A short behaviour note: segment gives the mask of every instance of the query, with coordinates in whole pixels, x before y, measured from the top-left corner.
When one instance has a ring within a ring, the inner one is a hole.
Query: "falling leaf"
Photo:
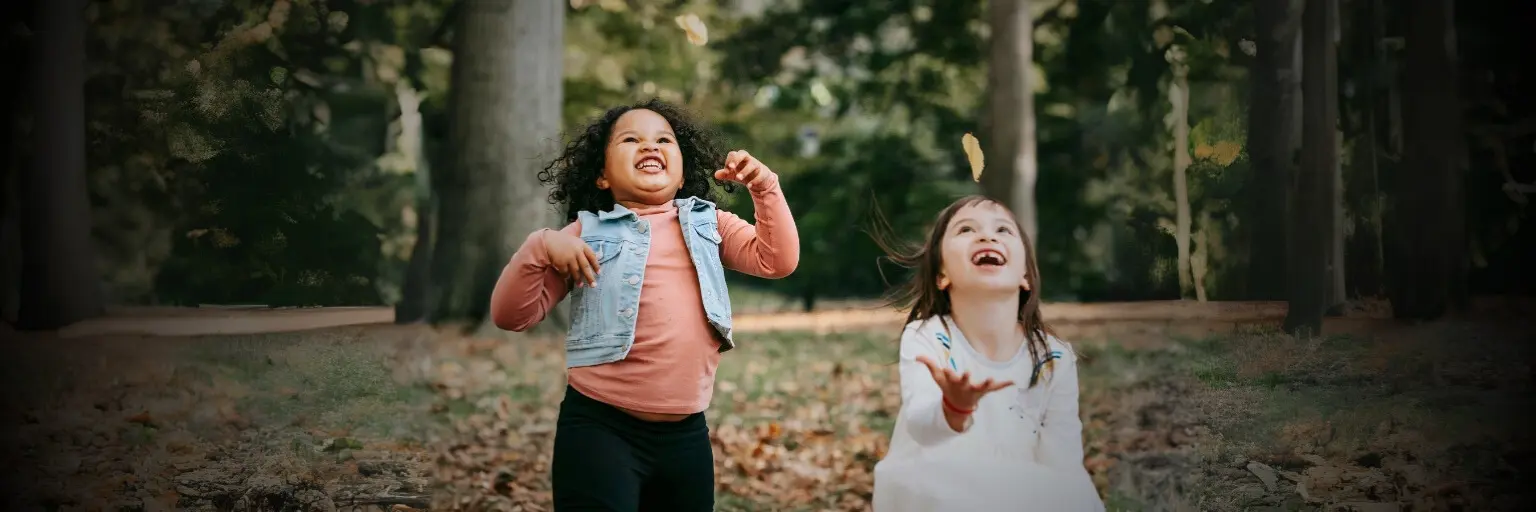
[[[984,156],[978,139],[970,133],[966,133],[962,138],[963,147],[972,171],[973,180],[979,182],[981,176],[984,168]]]
[[[698,46],[702,46],[706,44],[708,39],[708,32],[707,28],[699,18],[694,14],[691,13],[683,15],[677,16],[674,20],[680,28],[684,30],[690,43]]]

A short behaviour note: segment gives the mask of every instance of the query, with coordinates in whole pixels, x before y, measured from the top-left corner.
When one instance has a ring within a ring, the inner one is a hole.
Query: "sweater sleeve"
[[[1050,349],[1061,353],[1060,358],[1054,361],[1054,371],[1049,380],[1050,394],[1041,432],[1039,448],[1036,453],[1037,462],[1064,472],[1083,473],[1087,471],[1084,465],[1083,424],[1080,418],[1077,358],[1074,351],[1064,343],[1051,337]]]
[[[542,321],[551,309],[569,293],[569,286],[565,278],[551,266],[540,229],[530,234],[505,267],[493,290],[490,311],[493,323],[501,329],[520,332],[529,329]],[[559,231],[580,237],[580,224],[573,222]]]
[[[776,175],[773,179],[748,190],[754,204],[755,226],[734,214],[723,210],[717,210],[717,224],[722,240],[721,248],[722,262],[728,268],[758,277],[776,279],[789,276],[797,267],[800,253],[800,242],[795,222],[779,184],[779,180]]]
[[[915,359],[919,356],[926,355],[936,362],[945,363],[950,360],[945,349],[938,339],[929,322],[913,322],[904,329],[900,342],[899,357],[899,368],[902,402],[901,415],[908,432],[920,445],[931,446],[961,435],[949,426],[942,409],[942,391],[925,365]]]

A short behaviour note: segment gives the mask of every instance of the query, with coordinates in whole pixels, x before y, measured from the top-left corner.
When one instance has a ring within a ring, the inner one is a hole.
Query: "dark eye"
[[[660,143],[671,143],[673,142],[671,138],[667,137],[662,137],[658,139],[659,144]]]
[[[1006,226],[998,227],[998,231],[1002,233],[1008,233],[1012,234],[1012,229]]]
[[[969,232],[972,228],[969,226],[961,226],[958,230],[958,232],[962,233]]]
[[[637,141],[639,140],[635,137],[631,136],[629,137],[625,137],[622,142],[627,143],[639,142]]]

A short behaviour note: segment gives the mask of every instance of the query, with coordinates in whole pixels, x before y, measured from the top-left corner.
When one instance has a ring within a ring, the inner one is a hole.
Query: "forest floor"
[[[95,510],[329,510],[548,510],[548,465],[558,401],[564,385],[561,345],[552,339],[460,336],[421,327],[368,324],[279,333],[151,335],[116,332],[28,335],[3,358],[0,404],[8,440],[20,441],[0,462],[13,469],[4,509],[48,508]],[[1329,321],[1323,338],[1301,341],[1267,332],[1273,305],[1054,306],[1059,331],[1083,353],[1081,384],[1088,466],[1111,510],[1514,510],[1521,507],[1519,477],[1536,469],[1536,448],[1515,416],[1528,416],[1536,339],[1513,324],[1471,319],[1408,327],[1373,319],[1374,312]],[[747,314],[740,318],[742,347],[723,358],[709,419],[716,450],[720,510],[867,510],[874,464],[883,454],[899,403],[894,366],[896,329],[890,312],[864,308],[836,312]]]

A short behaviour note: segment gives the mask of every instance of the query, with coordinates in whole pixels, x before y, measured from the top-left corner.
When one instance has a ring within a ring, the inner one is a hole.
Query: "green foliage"
[[[147,211],[131,217],[154,235],[135,234],[158,241],[118,300],[182,303],[253,302],[283,305],[378,303],[381,225],[397,221],[377,204],[380,187],[401,189],[400,179],[381,174],[373,160],[385,152],[388,117],[394,102],[381,83],[391,77],[388,67],[405,65],[375,39],[357,40],[375,30],[384,8],[343,2],[297,2],[217,4],[187,0],[157,13],[129,2],[93,3],[94,42],[100,64],[88,85],[98,162],[127,162],[93,167],[95,198],[115,211]],[[124,220],[104,218],[97,228],[109,242],[109,267],[129,266],[135,241],[111,229]],[[117,109],[111,96],[126,89],[136,101]],[[151,28],[148,36],[131,36],[126,28],[143,23]]]
[[[393,301],[413,243],[428,169],[444,165],[450,76],[451,0],[234,2],[182,1],[156,12],[132,2],[93,3],[92,194],[99,211],[97,237],[109,248],[106,266],[120,301],[328,304]],[[975,192],[958,139],[965,131],[983,135],[989,30],[985,2],[884,1],[771,3],[761,12],[745,12],[700,1],[572,2],[567,15],[563,120],[568,130],[612,105],[655,96],[686,105],[779,172],[803,239],[802,267],[788,279],[768,283],[745,277],[740,282],[806,298],[875,295],[903,273],[875,263],[882,254],[866,232],[878,207],[901,238],[918,238],[938,209],[958,195]],[[1211,297],[1221,298],[1245,261],[1241,195],[1248,178],[1243,104],[1249,7],[1234,2],[1170,1],[1160,11],[1149,1],[1082,0],[1034,3],[1035,13],[1036,106],[1041,263],[1050,299],[1125,299],[1175,297],[1171,139],[1167,121],[1168,48],[1177,43],[1187,55],[1192,85],[1190,190],[1197,231],[1207,234]],[[672,19],[683,12],[697,14],[711,30],[707,46],[690,45]],[[721,204],[750,219],[751,201],[739,192]],[[422,141],[408,141],[407,119],[419,119]]]

